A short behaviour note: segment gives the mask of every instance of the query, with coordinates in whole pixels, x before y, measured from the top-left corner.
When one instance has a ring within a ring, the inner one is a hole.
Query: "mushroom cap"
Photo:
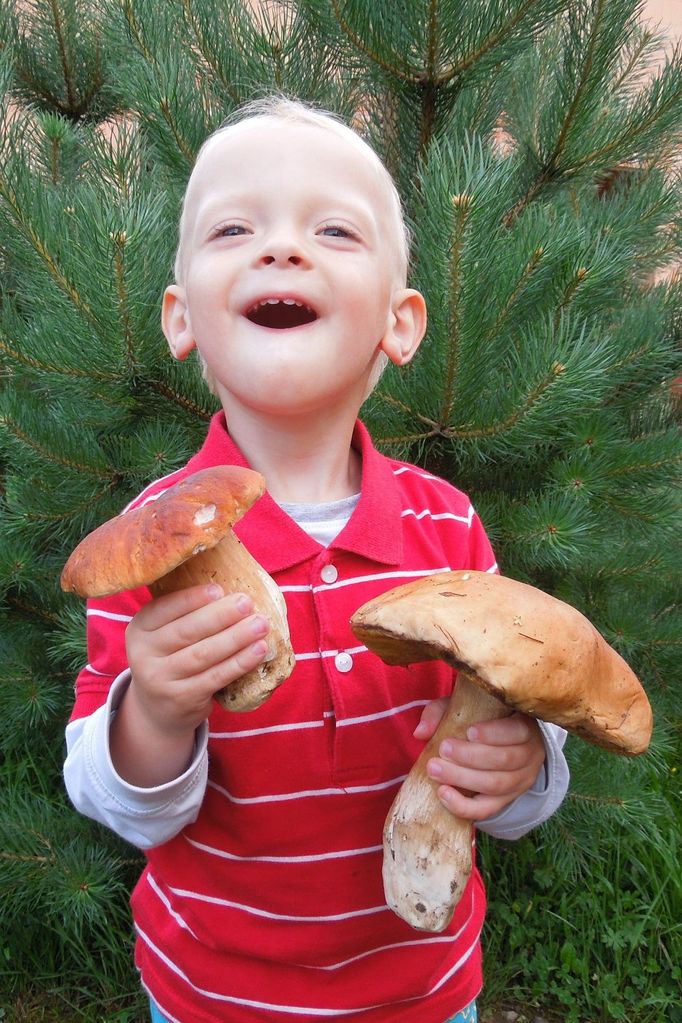
[[[216,545],[264,492],[265,482],[261,474],[243,467],[222,465],[200,470],[141,506],[107,521],[85,537],[72,553],[62,571],[61,589],[87,597],[102,597],[124,590],[150,585],[193,556]]]
[[[362,606],[351,619],[351,626],[357,637],[389,664],[406,664],[439,658],[459,669],[509,707],[559,725],[589,741],[613,752],[632,755],[646,751],[652,732],[652,710],[640,682],[621,656],[607,643],[585,616],[568,604],[529,585],[504,577],[470,570],[435,574],[389,591]]]

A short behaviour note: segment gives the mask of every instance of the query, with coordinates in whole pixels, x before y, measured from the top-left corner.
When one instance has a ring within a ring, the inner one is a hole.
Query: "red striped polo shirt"
[[[173,839],[147,851],[147,864],[131,898],[137,937],[136,959],[144,984],[168,1019],[182,1023],[339,1020],[359,1023],[441,1023],[476,997],[481,987],[480,933],[486,906],[482,883],[476,870],[446,932],[436,935],[416,932],[386,907],[382,885],[382,826],[390,804],[422,746],[412,735],[425,703],[452,690],[452,671],[440,661],[391,669],[359,643],[349,628],[350,615],[365,601],[394,586],[431,573],[466,568],[495,570],[490,544],[468,498],[451,485],[411,465],[384,457],[374,448],[365,427],[357,423],[353,443],[363,456],[360,503],[337,539],[326,549],[306,534],[266,494],[235,528],[241,540],[280,585],[286,599],[296,666],[291,678],[257,711],[236,714],[214,706],[209,723],[209,777],[199,816]],[[142,589],[89,603],[89,666],[79,675],[73,719],[87,715],[103,704],[112,681],[125,667],[124,631],[127,621],[150,596]],[[204,445],[186,467],[149,486],[130,507],[149,500],[194,471],[215,464],[248,464],[228,436],[222,412],[213,419]]]

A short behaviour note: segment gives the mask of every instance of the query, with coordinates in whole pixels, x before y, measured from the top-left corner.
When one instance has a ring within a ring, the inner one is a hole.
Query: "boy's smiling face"
[[[166,289],[162,325],[176,358],[184,358],[194,346],[199,347],[228,415],[241,409],[267,415],[307,414],[361,404],[377,354],[383,350],[395,363],[407,362],[420,342],[424,327],[423,301],[418,293],[405,289],[400,254],[400,225],[394,201],[379,168],[360,143],[314,125],[265,117],[242,122],[213,138],[201,154],[188,187],[182,244],[183,282]]]

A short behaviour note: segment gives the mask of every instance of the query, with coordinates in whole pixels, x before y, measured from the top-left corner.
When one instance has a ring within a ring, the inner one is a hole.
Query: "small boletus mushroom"
[[[446,713],[397,794],[385,823],[383,875],[387,904],[416,929],[437,932],[447,927],[472,871],[473,825],[452,815],[437,798],[437,784],[426,775],[426,766],[446,737],[466,738],[467,729],[476,722],[508,716],[516,710],[559,725],[606,750],[631,756],[646,751],[652,732],[652,712],[642,685],[626,663],[578,610],[532,586],[508,578],[471,570],[435,574],[391,590],[362,606],[350,620],[355,635],[388,664],[403,665],[439,658],[458,670],[457,682]]]
[[[244,592],[253,599],[255,611],[270,619],[265,662],[215,694],[217,702],[231,712],[257,709],[291,673],[295,663],[290,641],[285,600],[279,588],[238,539],[231,528],[264,492],[266,483],[260,474],[244,467],[220,465],[198,471],[136,509],[109,520],[85,537],[70,556],[61,574],[61,588],[91,599],[146,585],[155,597],[199,584],[218,583],[227,592]]]

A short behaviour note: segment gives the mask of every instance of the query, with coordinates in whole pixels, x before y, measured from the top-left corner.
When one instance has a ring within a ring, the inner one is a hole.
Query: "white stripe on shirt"
[[[302,799],[335,796],[344,796],[372,792],[379,792],[401,784],[407,775],[403,774],[397,777],[381,783],[364,786],[332,787],[319,789],[303,790],[286,793],[249,797],[238,797],[231,793],[225,788],[210,780],[207,783],[207,787],[212,788],[236,805],[254,805],[266,803],[292,801]]]
[[[347,718],[337,719],[336,723],[337,727],[346,727],[358,724],[363,724],[393,716],[418,707],[423,707],[433,701],[424,699],[426,700],[417,700],[376,713]]]
[[[230,732],[209,732],[209,738],[214,739],[233,739],[248,738],[261,735],[314,728],[319,728],[324,726],[324,720],[316,720],[312,721],[304,721],[263,727]]]
[[[444,479],[416,469],[408,465],[403,465],[392,471],[395,476],[397,476],[407,473],[415,475],[420,478],[442,483],[452,489],[452,485],[447,483]]]
[[[320,922],[334,922],[379,914],[380,913],[392,912],[386,904],[358,910],[351,910],[341,913],[313,916],[276,913],[226,899],[170,886],[169,891],[178,897],[230,909],[235,909],[244,913],[272,920],[313,923]]]
[[[190,838],[185,834],[184,839],[194,847],[208,854],[224,859],[240,862],[265,862],[281,864],[292,864],[317,862],[336,859],[343,859],[363,855],[374,854],[382,851],[384,845],[378,845],[362,848],[341,850],[317,854],[304,854],[292,856],[275,856],[271,855],[249,856],[240,856],[199,842]]]
[[[411,508],[401,511],[401,517],[405,518],[412,516],[418,521],[426,517],[428,517],[435,521],[450,520],[466,524],[470,529],[475,512],[473,506],[470,505],[466,517],[449,512],[436,513],[426,509],[418,512]]]
[[[128,623],[132,621],[132,616],[119,614],[93,608],[88,608],[85,614],[89,617],[100,617],[108,620]]]

